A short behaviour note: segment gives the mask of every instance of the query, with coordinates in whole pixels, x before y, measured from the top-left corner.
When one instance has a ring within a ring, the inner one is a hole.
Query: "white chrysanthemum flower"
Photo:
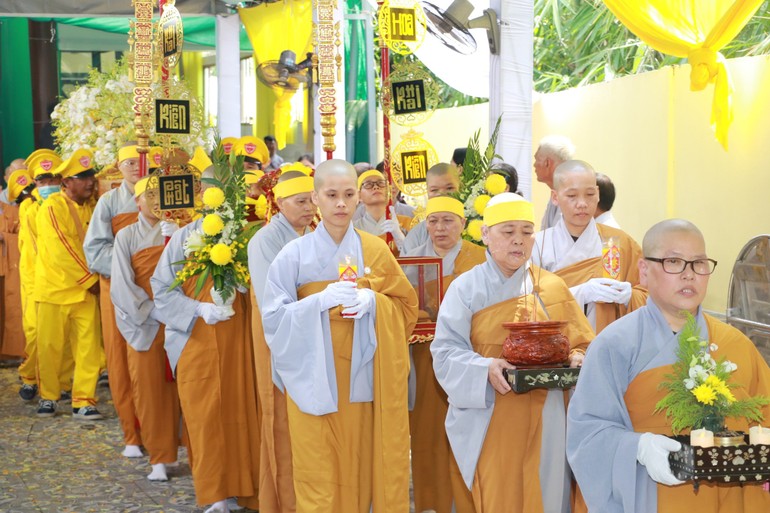
[[[196,229],[197,230],[192,230],[183,244],[185,257],[189,257],[190,254],[196,251],[203,249],[205,245],[202,232]]]

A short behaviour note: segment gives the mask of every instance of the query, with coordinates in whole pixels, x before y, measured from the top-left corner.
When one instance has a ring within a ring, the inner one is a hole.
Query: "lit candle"
[[[755,445],[761,444],[762,445],[770,445],[770,428],[766,428],[759,426],[754,426],[749,429],[750,444]]]
[[[714,446],[714,435],[711,431],[704,429],[697,429],[691,431],[691,446],[698,446],[706,448]]]

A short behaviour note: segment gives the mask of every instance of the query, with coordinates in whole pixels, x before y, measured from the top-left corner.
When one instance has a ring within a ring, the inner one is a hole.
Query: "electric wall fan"
[[[440,39],[442,43],[456,52],[467,55],[475,52],[477,45],[474,37],[470,34],[469,29],[480,28],[486,29],[489,46],[491,54],[498,54],[500,37],[497,16],[494,10],[490,8],[484,10],[481,16],[473,19],[468,19],[475,8],[469,0],[455,0],[444,10],[429,2],[422,2],[423,9],[427,19],[427,29],[431,34]]]

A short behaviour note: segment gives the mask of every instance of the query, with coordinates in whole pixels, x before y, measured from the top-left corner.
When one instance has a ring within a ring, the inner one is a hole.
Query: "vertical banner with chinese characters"
[[[342,81],[341,71],[342,66],[340,21],[334,18],[338,7],[336,0],[315,0],[315,4],[317,20],[313,29],[314,34],[315,52],[313,59],[314,82],[318,84],[318,93],[317,100],[323,144],[322,148],[326,153],[327,159],[331,159],[336,148],[334,140],[336,133],[336,115],[337,111],[336,98],[336,83]]]
[[[153,42],[154,44],[153,10],[156,0],[133,0],[135,11],[135,20],[130,21],[129,36],[129,80],[134,82],[133,98],[134,122],[138,148],[140,155],[140,174],[143,169],[145,175],[147,167],[146,155],[149,150],[150,128],[152,122],[153,98],[151,85],[153,80]]]

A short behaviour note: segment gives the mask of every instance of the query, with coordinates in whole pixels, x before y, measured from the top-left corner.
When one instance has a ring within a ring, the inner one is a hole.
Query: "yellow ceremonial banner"
[[[710,83],[714,83],[715,87],[712,105],[711,124],[720,143],[727,150],[728,129],[732,121],[732,107],[731,103],[732,85],[720,50],[735,37],[755,13],[763,0],[603,0],[607,6],[625,26],[651,47],[661,52],[680,57],[687,57],[691,66],[691,91],[703,90]]]
[[[308,0],[288,0],[284,2],[264,3],[255,7],[239,9],[239,14],[253,48],[256,64],[270,60],[278,60],[282,51],[290,50],[296,53],[298,61],[303,60],[306,53],[312,52],[312,2]],[[285,147],[287,134],[290,128],[291,114],[289,102],[295,92],[278,89],[275,98],[270,98],[275,102],[273,115],[274,135],[279,148]]]

